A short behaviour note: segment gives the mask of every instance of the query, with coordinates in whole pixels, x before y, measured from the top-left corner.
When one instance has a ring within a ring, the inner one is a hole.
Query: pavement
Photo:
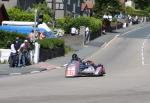
[[[139,28],[143,27],[146,23],[141,23],[141,24],[129,26],[130,27],[118,29],[111,33],[106,33],[106,35],[103,35],[91,41],[90,42],[88,45],[83,45],[83,43],[82,42],[73,44],[73,42],[70,46],[76,49],[75,50],[75,51],[69,53],[64,56],[60,57],[55,57],[57,58],[50,59],[44,62],[39,62],[41,63],[31,65],[29,66],[18,68],[10,68],[8,64],[0,64],[0,77],[10,76],[15,75],[20,75],[32,73],[37,73],[42,72],[47,70],[51,70],[59,68],[61,68],[71,59],[71,55],[74,53],[76,53],[80,56],[79,57],[86,59],[89,58],[92,54],[101,48],[105,47],[113,38],[117,36],[133,30]],[[74,36],[73,38],[75,38]]]

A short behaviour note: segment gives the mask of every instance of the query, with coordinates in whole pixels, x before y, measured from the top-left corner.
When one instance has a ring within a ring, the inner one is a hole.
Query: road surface
[[[35,74],[31,74],[1,78],[0,79],[0,103],[149,103],[150,101],[150,58],[150,25],[145,25],[147,26],[136,29],[130,31],[121,35],[116,36],[116,37],[102,48],[101,48],[90,56],[88,57],[97,63],[101,62],[105,66],[106,70],[106,75],[103,77],[89,77],[67,78],[64,77],[64,69],[62,68],[44,72]]]

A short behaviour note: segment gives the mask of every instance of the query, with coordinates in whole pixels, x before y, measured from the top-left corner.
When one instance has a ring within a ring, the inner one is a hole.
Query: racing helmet
[[[72,56],[72,60],[78,60],[78,55],[77,54],[73,54]]]

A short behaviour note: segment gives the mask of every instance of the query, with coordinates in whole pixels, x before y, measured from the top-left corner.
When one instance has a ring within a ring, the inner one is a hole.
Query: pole
[[[35,41],[36,33],[36,28],[37,20],[36,22],[37,18],[37,9],[35,9],[34,22],[34,40],[32,41]]]
[[[36,21],[37,13],[37,9],[35,9],[34,18],[34,25],[33,30],[34,28],[34,34],[33,38],[34,48],[31,53],[32,55],[31,54],[32,62],[32,63],[36,63],[35,60],[36,56],[35,58],[36,55],[35,54],[36,46],[35,48],[35,43],[36,31]]]
[[[56,0],[52,0],[52,5],[53,17],[53,29],[55,26],[55,16],[56,4]]]

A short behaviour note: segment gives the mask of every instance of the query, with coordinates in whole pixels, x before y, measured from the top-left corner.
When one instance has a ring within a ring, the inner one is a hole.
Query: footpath
[[[48,70],[51,70],[61,68],[67,63],[70,61],[71,57],[72,54],[75,53],[79,55],[79,57],[86,59],[87,58],[102,47],[109,43],[113,38],[117,36],[133,30],[144,27],[145,25],[149,25],[149,23],[141,23],[141,24],[129,26],[127,28],[123,28],[115,30],[111,33],[106,33],[106,35],[103,35],[91,41],[90,42],[88,45],[84,45],[81,43],[77,45],[76,44],[74,45],[72,44],[71,46],[76,48],[76,51],[72,52],[69,53],[64,56],[51,59],[48,60],[44,62],[41,62],[37,64],[33,64],[33,65],[20,68],[10,68],[8,64],[0,64],[0,77],[11,75],[19,75],[32,73],[36,73]]]

